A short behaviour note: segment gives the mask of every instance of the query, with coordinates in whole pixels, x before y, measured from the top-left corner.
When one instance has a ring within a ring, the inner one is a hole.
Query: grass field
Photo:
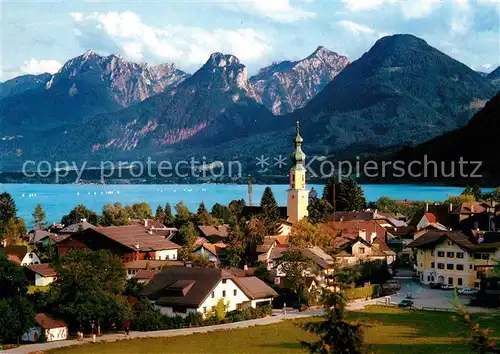
[[[469,354],[473,352],[467,341],[471,334],[455,313],[407,311],[396,308],[369,307],[361,312],[351,312],[350,317],[361,322],[365,327],[365,342],[370,353],[400,354],[411,353],[460,353]],[[109,343],[91,344],[54,350],[50,353],[132,353],[244,353],[307,353],[298,343],[302,340],[310,341],[315,339],[314,336],[303,331],[297,325],[298,321],[288,321],[277,324],[177,337],[129,340]],[[475,316],[485,328],[491,328],[496,336],[500,335],[500,322],[489,316]]]

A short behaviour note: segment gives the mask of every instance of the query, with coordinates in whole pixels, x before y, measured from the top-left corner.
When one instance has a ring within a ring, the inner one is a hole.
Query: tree
[[[32,214],[34,228],[38,229],[42,229],[45,228],[46,224],[45,220],[46,216],[45,212],[40,204],[37,204]]]
[[[240,227],[237,222],[235,216],[229,221],[227,242],[227,246],[225,250],[225,256],[222,260],[223,265],[226,267],[240,267],[242,262],[245,250],[245,246],[243,240],[243,235]]]
[[[268,235],[272,235],[276,234],[276,227],[280,217],[279,208],[272,190],[268,185],[265,189],[261,199],[260,205],[262,210],[262,217],[266,228],[266,232]]]
[[[4,192],[0,194],[0,224],[4,223],[12,219],[16,218],[17,210],[14,199],[13,199],[9,193],[5,192]]]
[[[170,204],[168,203],[166,203],[165,210],[165,218],[163,223],[167,226],[173,226],[175,223],[175,218],[173,214],[172,215],[172,210]]]
[[[344,294],[339,292],[331,293],[324,291],[322,300],[326,314],[323,321],[308,322],[301,326],[302,328],[317,335],[320,339],[316,342],[311,343],[301,342],[303,346],[309,349],[310,353],[327,354],[361,354],[363,351],[363,335],[361,325],[357,323],[350,323],[346,318],[345,308],[346,306],[346,299]]]
[[[381,212],[393,213],[397,213],[399,210],[397,203],[393,200],[388,197],[384,196],[378,199],[375,204],[376,209]]]
[[[52,301],[50,305],[55,315],[67,321],[70,326],[74,328],[87,327],[91,321],[96,321],[104,328],[108,328],[112,323],[116,324],[130,318],[131,311],[130,306],[123,295],[126,283],[126,275],[125,270],[119,258],[107,251],[74,250],[65,254],[56,266],[59,279],[51,285]]]
[[[317,192],[313,186],[309,192],[308,199],[308,203],[309,205],[314,203],[318,198]]]
[[[293,225],[291,232],[288,239],[290,246],[300,249],[313,247],[316,246],[321,247],[325,247],[329,246],[329,237],[326,233],[322,232],[318,226],[310,223],[307,219],[303,219]]]
[[[27,228],[24,219],[16,217],[7,221],[7,222],[3,224],[1,228],[2,232],[0,238],[4,238],[7,242],[7,244],[16,244],[23,240],[19,238],[27,233]]]
[[[323,199],[327,200],[337,211],[359,211],[364,209],[366,205],[366,201],[362,190],[358,183],[353,179],[345,179],[339,182],[336,182],[335,178],[331,178],[325,186],[323,193]]]
[[[122,207],[121,203],[118,202],[113,205],[107,203],[103,208],[99,223],[104,226],[121,226],[130,224],[130,216],[126,208]]]
[[[90,210],[85,206],[80,204],[75,207],[71,210],[69,214],[62,217],[61,222],[64,225],[69,225],[81,222],[82,219],[86,219],[90,224],[98,225],[98,216],[94,211]]]
[[[266,228],[264,222],[260,219],[256,217],[252,217],[246,226],[245,231],[244,243],[246,263],[254,265],[257,261],[257,247],[264,242],[264,237],[266,234]]]
[[[243,210],[246,204],[244,199],[240,199],[238,200],[232,200],[229,204],[229,208],[238,221],[241,219]]]
[[[175,209],[176,210],[175,221],[176,227],[180,228],[185,224],[189,222],[190,222],[192,216],[189,210],[181,200],[180,202],[176,204]]]
[[[7,343],[17,341],[18,337],[25,333],[29,329],[33,322],[35,314],[31,305],[26,297],[28,289],[23,268],[15,263],[9,260],[5,254],[0,252],[0,343]]]
[[[160,221],[158,222],[164,223],[165,221],[165,213],[162,206],[160,205],[158,205],[158,206],[155,213],[155,220]]]
[[[191,221],[186,223],[179,229],[179,236],[180,244],[182,245],[183,249],[184,258],[187,258],[189,254],[190,254],[194,251],[197,238],[198,238],[198,234],[194,225]]]
[[[199,206],[197,211],[196,218],[198,225],[212,225],[217,223],[212,217],[207,210],[203,202],[201,202]]]
[[[297,297],[297,301],[299,305],[308,305],[309,301],[307,294],[306,278],[305,273],[312,275],[316,274],[318,270],[316,264],[309,258],[303,255],[299,249],[293,249],[284,253],[283,253],[279,260],[278,266],[281,273],[285,274],[285,283],[287,287],[294,292]]]
[[[475,200],[479,201],[479,200],[483,199],[483,194],[479,185],[478,186],[477,184],[472,187],[471,194],[474,196]]]
[[[315,198],[313,202],[308,205],[308,215],[307,219],[314,224],[320,223],[325,221],[327,217],[333,213],[333,208],[331,204],[327,201],[323,199],[319,199]]]
[[[212,208],[211,213],[211,215],[215,218],[219,220],[219,222],[224,224],[229,223],[230,220],[233,216],[231,209],[227,206],[217,203],[215,203]]]
[[[471,202],[475,202],[476,200],[473,194],[466,194],[462,193],[462,194],[458,196],[448,195],[448,198],[445,203],[447,203],[455,205],[459,205],[463,203]]]
[[[153,217],[152,211],[148,203],[144,202],[139,202],[141,203],[135,203],[129,206],[128,205],[124,208],[126,209],[129,216],[133,219],[149,219]]]
[[[192,266],[198,268],[215,268],[215,264],[206,257],[201,255],[194,254],[190,254],[190,255],[188,259],[191,263]]]

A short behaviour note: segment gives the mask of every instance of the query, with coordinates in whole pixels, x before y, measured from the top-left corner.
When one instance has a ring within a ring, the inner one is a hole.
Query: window
[[[453,278],[452,277],[448,277],[448,283],[449,285],[453,285]]]
[[[435,255],[435,251],[433,249],[431,252],[432,257],[433,256]]]
[[[481,259],[481,254],[477,253],[474,254],[474,259]]]
[[[30,260],[31,259],[33,258],[33,254],[31,252],[29,255]]]
[[[172,306],[172,311],[175,313],[185,313],[187,312],[187,308],[185,307],[174,306],[173,308]]]
[[[473,269],[473,265],[471,263],[470,268],[471,269]]]
[[[161,260],[161,256],[158,256],[158,260]]]
[[[365,252],[365,248],[363,247],[359,247],[358,249],[360,254],[364,254]]]
[[[237,291],[235,288],[233,291],[233,296],[237,296]]]
[[[447,257],[450,258],[454,258],[454,252],[447,252]]]
[[[212,292],[211,295],[212,298],[215,298],[215,292]]]
[[[224,289],[222,292],[222,297],[226,297],[226,292]]]
[[[486,253],[484,254],[482,254],[482,259],[484,260],[488,260],[490,257],[490,255]]]
[[[431,268],[435,268],[435,262],[431,262]]]
[[[430,282],[430,276],[427,276],[427,281]]]
[[[464,265],[462,264],[457,264],[456,266],[456,270],[463,271],[464,269]]]
[[[226,284],[227,280],[225,279],[223,279],[222,282],[222,284]]]
[[[444,257],[444,251],[438,251],[438,257]]]
[[[435,277],[433,276],[431,276],[431,281],[434,282],[435,281]]]
[[[457,252],[456,254],[456,258],[460,258],[463,259],[464,257],[464,253],[462,252]]]
[[[438,263],[438,269],[444,269],[444,263]]]
[[[422,273],[421,275],[421,281],[425,280],[424,279],[424,275]]]
[[[454,269],[454,265],[452,264],[447,264],[447,269],[449,270],[453,270]]]
[[[420,263],[420,267],[423,267],[423,263]]]
[[[462,282],[462,278],[458,278],[457,281],[459,286],[463,285]]]
[[[206,307],[203,307],[203,313],[206,313],[207,309]]]

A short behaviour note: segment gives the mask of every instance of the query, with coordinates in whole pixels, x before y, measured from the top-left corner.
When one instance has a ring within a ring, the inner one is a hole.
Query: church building
[[[304,165],[306,156],[301,148],[304,139],[300,135],[300,128],[299,123],[297,120],[296,134],[294,141],[294,151],[291,155],[292,165],[289,175],[289,185],[287,201],[287,210],[288,222],[295,223],[308,216],[308,196],[309,192],[306,188],[306,169]]]

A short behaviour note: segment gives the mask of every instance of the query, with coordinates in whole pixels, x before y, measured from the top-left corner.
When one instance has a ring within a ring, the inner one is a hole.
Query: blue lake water
[[[0,184],[0,192],[9,192],[15,200],[18,210],[18,216],[23,217],[30,225],[31,219],[31,214],[36,204],[40,203],[46,212],[48,222],[60,221],[61,217],[69,212],[76,204],[82,204],[99,213],[105,204],[119,202],[125,205],[144,201],[150,204],[153,212],[160,203],[163,207],[168,201],[173,207],[177,202],[182,201],[189,207],[191,211],[195,212],[200,202],[204,202],[207,208],[211,208],[214,203],[228,204],[233,199],[245,199],[248,206],[248,191],[246,185],[205,184],[201,185],[80,185],[66,184],[62,185],[38,184]],[[367,201],[374,201],[383,196],[387,196],[393,199],[402,199],[428,201],[442,201],[447,199],[448,195],[458,195],[463,191],[462,187],[423,186],[417,185],[362,185]],[[287,185],[272,185],[273,190],[279,205],[286,205],[286,195]],[[258,205],[265,186],[261,185],[253,185],[253,204]],[[314,187],[321,196],[323,185],[308,185],[309,188]]]

